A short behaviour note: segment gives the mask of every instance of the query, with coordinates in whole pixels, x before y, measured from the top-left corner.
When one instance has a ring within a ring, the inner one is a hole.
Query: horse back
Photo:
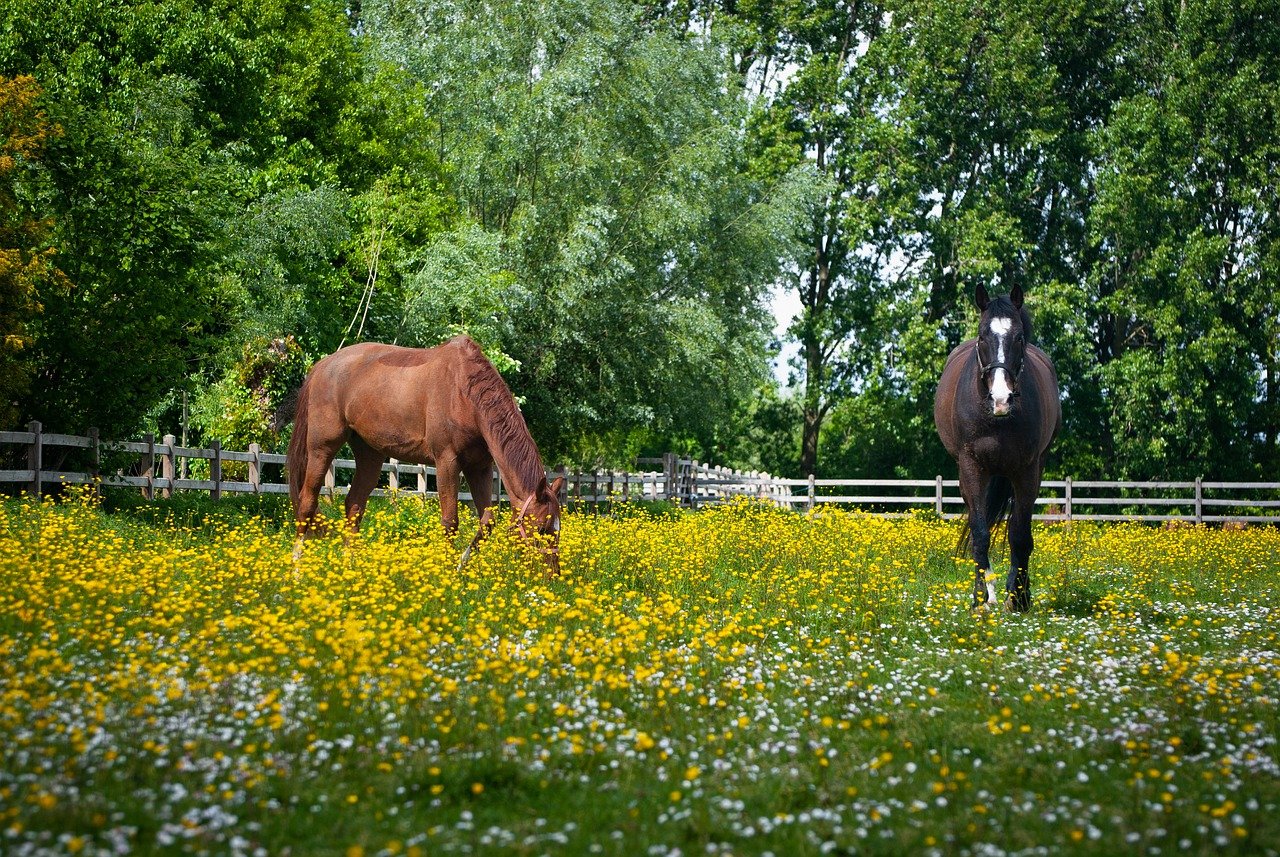
[[[455,340],[433,348],[412,348],[376,343],[359,343],[342,349],[316,362],[305,386],[310,421],[322,420],[330,430],[352,431],[373,448],[404,461],[432,462],[444,451],[459,453],[481,439],[474,410],[470,407],[464,391],[466,350]]]

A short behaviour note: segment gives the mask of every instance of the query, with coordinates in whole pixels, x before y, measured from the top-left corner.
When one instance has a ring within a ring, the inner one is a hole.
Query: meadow
[[[12,500],[0,504],[0,852],[7,854],[643,854],[1275,854],[1280,846],[1280,530],[1078,524],[1038,527],[1032,577],[1035,603],[1029,615],[970,612],[968,566],[952,558],[959,525],[924,515],[894,520],[827,509],[810,517],[747,503],[690,513],[622,504],[602,515],[567,514],[563,530],[563,576],[547,581],[534,554],[500,528],[461,574],[455,568],[471,517],[455,543],[444,536],[432,505],[406,496],[374,505],[359,538],[314,541],[296,567],[279,505],[161,503],[110,508],[84,494],[61,502]]]

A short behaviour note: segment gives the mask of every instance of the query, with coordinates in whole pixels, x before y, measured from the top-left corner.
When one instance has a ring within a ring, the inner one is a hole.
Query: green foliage
[[[482,9],[454,3],[365,4],[369,32],[390,58],[409,67],[431,95],[426,105],[441,130],[439,148],[454,192],[470,218],[430,247],[411,289],[410,327],[421,336],[443,323],[481,330],[525,368],[512,382],[527,402],[526,416],[547,453],[583,460],[593,457],[601,438],[631,437],[637,430],[657,439],[707,431],[749,395],[762,374],[765,318],[759,306],[778,265],[802,176],[763,182],[749,175],[744,157],[743,104],[734,97],[714,44],[698,44],[645,25],[631,5],[614,0],[552,4],[509,2]]]
[[[288,336],[311,358],[363,339],[427,346],[465,330],[500,364],[548,458],[600,464],[669,449],[770,472],[931,475],[945,463],[931,425],[930,400],[947,351],[974,331],[973,288],[1023,286],[1066,395],[1065,428],[1050,468],[1076,475],[1260,477],[1280,468],[1280,197],[1280,16],[1273,0],[1189,0],[1185,3],[893,0],[849,6],[828,0],[760,3],[501,0],[481,7],[452,0],[376,0],[364,3],[222,0],[203,6],[172,0],[9,0],[0,11],[0,66],[5,134],[0,162],[0,419],[7,427],[34,418],[65,432],[96,425],[106,437],[176,429],[185,392],[202,434],[271,442],[262,391],[236,373],[247,348]],[[796,399],[768,386],[768,291],[790,289],[803,307],[788,335],[798,346]]]
[[[37,103],[41,90],[34,79],[27,75],[10,78],[0,76],[0,425],[12,425],[18,417],[15,399],[27,393],[35,369],[31,356],[32,337],[31,322],[43,309],[38,295],[66,289],[66,279],[54,262],[55,251],[48,243],[49,222],[42,216],[47,202],[42,198],[46,175],[41,165],[45,144],[61,130],[49,122]]]
[[[834,186],[818,216],[795,285],[804,309],[791,331],[801,349],[804,421],[801,469],[841,473],[885,466],[931,476],[938,448],[928,410],[947,351],[974,331],[973,288],[980,281],[999,293],[1019,283],[1029,295],[1040,341],[1058,364],[1067,424],[1050,467],[1077,474],[1129,477],[1216,475],[1245,477],[1269,471],[1280,454],[1277,398],[1276,197],[1280,105],[1274,59],[1280,34],[1274,3],[1191,2],[1175,7],[1146,7],[1125,2],[1009,3],[894,0],[857,16],[838,13],[839,4],[681,4],[666,13],[723,27],[763,104],[752,125],[753,144],[767,165],[811,160]],[[817,436],[828,449],[825,465],[817,465]]]
[[[393,335],[401,300],[397,294],[402,235],[416,241],[437,228],[445,211],[432,153],[419,144],[428,132],[402,75],[367,64],[342,3],[240,2],[232,0],[207,9],[169,2],[29,3],[6,4],[0,39],[0,71],[33,69],[44,90],[48,116],[65,130],[49,154],[51,238],[73,289],[40,294],[45,312],[31,327],[38,377],[20,411],[70,431],[97,424],[105,436],[128,436],[146,419],[160,419],[162,430],[177,429],[176,390],[198,391],[217,378],[248,342],[290,334],[314,354],[336,349],[353,314],[373,319],[364,336]],[[231,402],[227,413],[209,420],[244,423],[245,392],[224,388],[203,397]],[[384,300],[366,301],[359,286],[381,262]],[[365,240],[369,227],[382,236],[375,246]]]
[[[1206,0],[1174,10],[1153,10],[1138,21],[1144,36],[1136,55],[1140,87],[1116,105],[1110,122],[1097,136],[1100,153],[1097,202],[1089,236],[1103,262],[1086,280],[1082,301],[1101,366],[1097,379],[1104,392],[1090,416],[1110,426],[1109,451],[1120,473],[1192,476],[1207,472],[1246,479],[1272,472],[1278,460],[1276,374],[1280,321],[1274,286],[1280,276],[1280,200],[1273,177],[1280,162],[1280,78],[1274,63],[1280,32],[1271,4],[1230,4]]]
[[[257,443],[263,451],[282,452],[287,445],[287,430],[278,417],[292,417],[282,411],[292,408],[291,397],[301,385],[311,362],[296,341],[291,338],[271,340],[257,339],[246,343],[238,360],[215,382],[201,389],[192,402],[191,425],[196,431],[194,441],[202,444],[217,438],[225,448],[244,450],[251,443]]]

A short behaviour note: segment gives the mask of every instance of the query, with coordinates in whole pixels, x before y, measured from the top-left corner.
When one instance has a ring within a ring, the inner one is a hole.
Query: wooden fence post
[[[221,495],[222,467],[221,444],[219,440],[215,439],[211,441],[211,448],[213,455],[210,466],[211,478],[213,485],[211,492],[211,499],[220,501]]]
[[[325,486],[328,490],[330,499],[336,496],[336,462],[331,462],[325,477]]]
[[[1068,475],[1065,479],[1064,501],[1065,499],[1065,518],[1067,522],[1071,522],[1073,515],[1073,499],[1072,478]]]
[[[162,443],[168,448],[162,457],[162,477],[165,481],[165,485],[161,490],[162,497],[167,498],[171,497],[173,492],[173,482],[176,472],[176,459],[174,451],[175,436],[171,434],[165,434],[162,439]]]
[[[939,516],[943,516],[944,506],[943,500],[944,496],[944,487],[942,474],[937,474],[935,481],[935,510]]]
[[[816,493],[815,474],[809,473],[808,478],[807,511],[810,512],[814,511]]]
[[[418,490],[424,500],[427,495],[428,491],[427,464],[419,464],[417,467],[417,476]]]
[[[1202,477],[1197,476],[1195,480],[1195,520],[1197,525],[1203,524],[1203,494]]]
[[[94,489],[96,494],[101,495],[100,452],[100,444],[99,431],[95,426],[88,429],[88,436],[90,440],[90,444],[92,463],[92,469],[91,476],[94,482]]]
[[[250,442],[248,451],[251,457],[249,464],[249,481],[253,494],[259,494],[261,490],[261,452],[259,444],[255,442]]]
[[[154,499],[154,470],[155,446],[153,433],[145,433],[144,442],[147,448],[143,455],[141,463],[141,475],[147,480],[142,489],[143,496],[148,500]]]
[[[399,465],[399,461],[395,458],[390,458],[389,462],[391,469],[388,475],[388,488],[392,491],[398,491],[399,485],[399,473],[398,469]]]
[[[663,472],[665,484],[664,489],[664,499],[668,501],[674,500],[676,493],[676,477],[675,454],[669,452],[663,454],[662,459]]]
[[[32,481],[30,487],[32,496],[38,499],[42,492],[42,468],[43,448],[42,425],[40,421],[30,421],[27,428],[34,436],[28,448],[27,458],[28,462],[28,469],[32,471]]]

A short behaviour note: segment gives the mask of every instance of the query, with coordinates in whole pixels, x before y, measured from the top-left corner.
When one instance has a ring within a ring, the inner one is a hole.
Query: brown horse
[[[978,337],[962,343],[950,353],[939,383],[934,406],[935,425],[945,448],[958,463],[960,487],[969,514],[962,544],[970,540],[976,571],[973,606],[995,605],[994,576],[990,574],[989,550],[991,531],[1005,515],[1011,497],[1014,505],[1008,521],[1010,568],[1007,577],[1005,607],[1019,613],[1030,609],[1029,559],[1034,547],[1030,526],[1048,452],[1063,423],[1056,371],[1047,355],[1031,343],[1032,327],[1019,285],[1006,297],[990,299],[984,286],[978,285],[975,302],[982,313]]]
[[[457,532],[459,474],[466,476],[481,523],[458,568],[493,525],[492,470],[495,462],[518,511],[515,526],[528,541],[528,524],[541,535],[537,545],[552,573],[559,573],[560,479],[549,485],[541,457],[511,392],[477,344],[461,335],[435,348],[417,349],[365,342],[341,349],[316,363],[299,390],[294,431],[288,450],[289,485],[300,541],[318,533],[317,508],[321,487],[332,460],[344,442],[350,444],[357,466],[345,502],[347,526],[357,531],[370,494],[379,479],[382,465],[390,456],[409,463],[435,464],[442,523],[449,534]]]

